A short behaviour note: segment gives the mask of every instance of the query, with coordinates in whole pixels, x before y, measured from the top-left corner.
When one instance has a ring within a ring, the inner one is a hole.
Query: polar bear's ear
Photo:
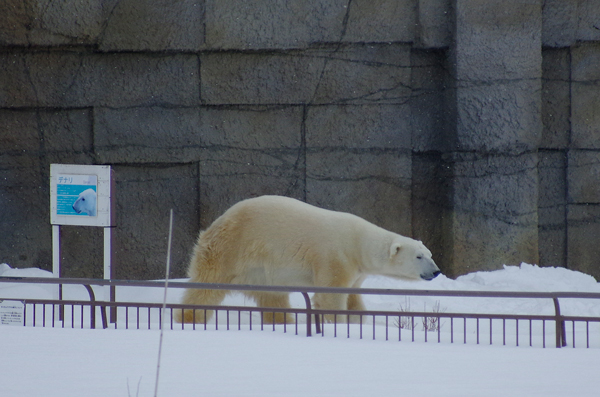
[[[393,242],[390,248],[390,258],[394,257],[396,255],[402,250],[402,246],[401,243],[397,242],[394,243]]]

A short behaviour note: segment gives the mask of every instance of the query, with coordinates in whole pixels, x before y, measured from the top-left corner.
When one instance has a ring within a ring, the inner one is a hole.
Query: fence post
[[[305,300],[306,307],[307,311],[307,317],[306,321],[307,327],[307,337],[313,336],[312,335],[312,307],[311,303],[310,298],[307,292],[301,292]]]
[[[561,316],[559,302],[557,297],[552,297],[555,308],[555,312],[556,320],[555,318],[556,330],[556,347],[559,348],[566,346],[566,336],[565,323]]]

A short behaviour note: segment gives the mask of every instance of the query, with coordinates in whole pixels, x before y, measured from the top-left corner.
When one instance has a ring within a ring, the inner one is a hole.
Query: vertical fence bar
[[[398,321],[399,337],[399,341],[401,341],[401,333],[402,329],[401,322],[401,316],[398,316]]]
[[[334,337],[337,337],[337,314],[334,314]]]
[[[389,317],[387,314],[385,317],[386,339],[386,341],[388,341],[389,329]]]
[[[349,321],[345,321],[347,322],[347,338],[350,338],[350,323]]]
[[[376,319],[374,314],[373,316],[373,340],[377,339],[376,338]]]
[[[361,340],[363,337],[363,331],[362,318],[362,314],[359,318],[359,322],[360,338]],[[348,316],[347,319],[349,326],[350,324],[350,316]]]
[[[590,347],[589,340],[589,321],[586,321],[586,343],[588,349]]]
[[[322,325],[321,330],[321,336],[324,337],[325,335],[325,320],[324,315],[317,315],[317,318],[318,316]]]

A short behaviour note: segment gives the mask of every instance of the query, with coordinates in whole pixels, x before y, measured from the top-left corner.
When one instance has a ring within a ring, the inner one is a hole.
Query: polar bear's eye
[[[423,257],[422,255],[418,255],[417,258],[418,259],[420,260],[424,258]]]

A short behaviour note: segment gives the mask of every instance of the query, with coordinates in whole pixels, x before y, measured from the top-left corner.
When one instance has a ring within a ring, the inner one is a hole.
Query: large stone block
[[[326,49],[299,51],[285,54],[275,53],[209,53],[202,56],[201,83],[202,101],[206,104],[296,104],[312,103],[317,104],[342,103],[401,103],[406,101],[410,94],[410,47],[402,44],[384,45],[360,45]]]
[[[570,54],[569,49],[544,49],[543,54],[542,95],[542,119],[543,127],[541,145],[542,148],[554,149],[564,149],[568,147],[570,142],[571,128],[570,118],[571,114],[571,94],[570,71]]]
[[[36,160],[40,160],[43,168],[47,171],[49,162],[62,160],[69,161],[89,161],[92,149],[92,140],[91,111],[87,109],[61,110],[18,110],[0,109],[0,144],[8,162],[14,155],[15,159],[28,156]],[[50,177],[48,173],[42,178]]]
[[[308,203],[329,209],[352,213],[384,228],[408,236],[412,235],[411,216],[411,153],[396,150],[366,149],[339,149],[308,149],[306,157],[306,199]]]
[[[454,0],[455,24],[455,42],[452,54],[453,61],[451,65],[455,68],[455,76],[460,81],[491,81],[521,79],[535,79],[540,77],[541,55],[541,0],[528,0],[524,1],[514,0]]]
[[[572,49],[572,109],[571,122],[572,132],[571,141],[572,147],[577,148],[600,149],[600,113],[598,110],[600,107],[600,44],[585,44]]]
[[[597,260],[600,256],[600,244],[597,243],[600,239],[600,206],[596,205],[568,205],[568,259],[567,268],[574,270],[583,272],[593,276],[597,279],[600,279],[600,267]]]
[[[441,48],[448,47],[451,42],[450,24],[451,7],[450,2],[445,0],[417,0],[417,15],[416,38],[416,45],[422,48]]]
[[[600,150],[570,150],[568,157],[568,171],[569,203],[600,203]]]
[[[403,104],[398,105],[334,105],[309,107],[306,118],[306,143],[308,148],[328,148],[333,147],[356,148],[383,148],[390,149],[394,148],[409,150],[411,146],[411,121],[410,106]]]
[[[295,104],[310,102],[317,87],[318,79],[325,64],[325,59],[296,56],[289,54],[277,54],[209,53],[202,56],[201,61],[201,94],[203,103],[212,105],[227,104]]]
[[[542,10],[542,44],[547,47],[568,47],[575,43],[578,29],[578,3],[581,1],[549,0],[544,0]]]
[[[183,163],[200,161],[204,148],[218,146],[223,148],[234,147],[247,149],[282,148],[297,148],[300,144],[300,139],[302,120],[302,109],[298,107],[283,107],[277,108],[261,107],[227,108],[197,107],[185,108],[141,107],[122,109],[96,108],[94,113],[95,133],[95,150],[100,162],[109,163]]]
[[[297,2],[285,0],[254,1],[240,0],[230,1],[209,1],[206,5],[206,46],[210,49],[278,49],[301,48],[306,47],[315,42],[336,42],[342,37],[344,17],[347,13],[347,0],[325,0],[306,2]]]
[[[317,83],[317,88],[311,101],[316,104],[335,103],[405,103],[411,95],[410,46],[405,44],[375,44],[373,45],[357,45],[337,50],[333,53],[327,51],[316,56],[325,56],[327,60]]]
[[[600,41],[600,30],[597,22],[600,20],[600,3],[596,0],[578,0],[577,17],[578,21],[576,37],[576,41]]]
[[[447,146],[447,140],[451,129],[446,101],[446,95],[445,90],[448,77],[445,65],[446,55],[444,51],[432,50],[413,50],[411,54],[411,83],[412,95],[409,102],[410,106],[410,118],[412,134],[412,146],[413,150],[421,152],[434,150],[441,151]]]
[[[567,160],[565,152],[551,151],[540,151],[538,167],[539,181],[538,217],[539,227],[539,265],[544,266],[566,266],[567,238],[566,210],[567,196],[566,174]]]
[[[116,107],[164,105],[197,105],[199,100],[198,56],[177,54],[154,56],[135,54],[85,54],[69,52],[57,52],[25,54],[18,52],[7,52],[0,55],[0,107],[70,107],[101,106]]]
[[[201,108],[201,117],[199,125],[202,135],[203,145],[207,147],[216,147],[258,150],[267,149],[297,149],[301,144],[301,131],[304,114],[302,107],[296,106],[256,107],[211,107]]]
[[[165,162],[165,163],[198,161],[200,148],[202,144],[200,129],[200,109],[195,107],[174,108],[156,107],[136,107],[123,109],[101,108],[94,108],[94,148],[100,163],[144,163]]]
[[[103,51],[121,51],[125,50],[144,51],[157,51],[172,50],[199,51],[204,42],[204,0],[146,0],[142,2],[135,0],[122,0],[117,3],[104,23],[105,27],[99,42],[99,48]]]
[[[185,277],[189,257],[199,229],[198,176],[197,163],[156,167],[115,166],[116,192],[116,227],[114,231],[114,276],[119,279],[155,279],[164,278],[167,248],[170,209],[174,209],[174,221],[171,257],[171,277]]]
[[[527,80],[508,81],[503,83],[487,84],[479,84],[471,86],[460,87],[456,89],[455,107],[456,124],[455,141],[449,140],[447,150],[452,150],[454,145],[460,150],[470,151],[503,152],[516,153],[537,150],[542,134],[541,111],[541,81],[537,79]]]
[[[453,274],[458,275],[478,270],[499,270],[503,264],[514,265],[522,262],[538,263],[538,187],[537,154],[528,153],[516,156],[498,155],[483,155],[471,153],[454,153],[451,160],[453,173],[453,185],[451,189],[453,207],[445,233],[453,256],[452,261]]]
[[[208,148],[202,152],[203,159],[200,164],[200,201],[201,205],[200,222],[201,228],[205,229],[219,216],[235,203],[244,199],[269,194],[282,195],[305,200],[305,165],[304,150],[300,145],[296,148],[274,149],[260,149],[232,148],[215,146]]]
[[[344,27],[344,36],[340,37],[340,41],[351,42],[413,42],[415,39],[415,33],[417,6],[417,1],[413,0],[355,0],[348,2],[350,8],[347,23]]]
[[[302,199],[304,197],[305,161],[302,135],[303,111],[301,107],[258,107],[218,108],[203,108],[199,126],[202,134],[202,148],[200,152],[201,210],[201,227],[205,228],[229,207],[242,199],[267,194],[285,195]]]
[[[95,44],[103,29],[105,20],[118,0],[84,0],[64,1],[42,0],[3,0],[0,4],[0,45],[33,46],[48,46],[82,44],[89,45]]]

